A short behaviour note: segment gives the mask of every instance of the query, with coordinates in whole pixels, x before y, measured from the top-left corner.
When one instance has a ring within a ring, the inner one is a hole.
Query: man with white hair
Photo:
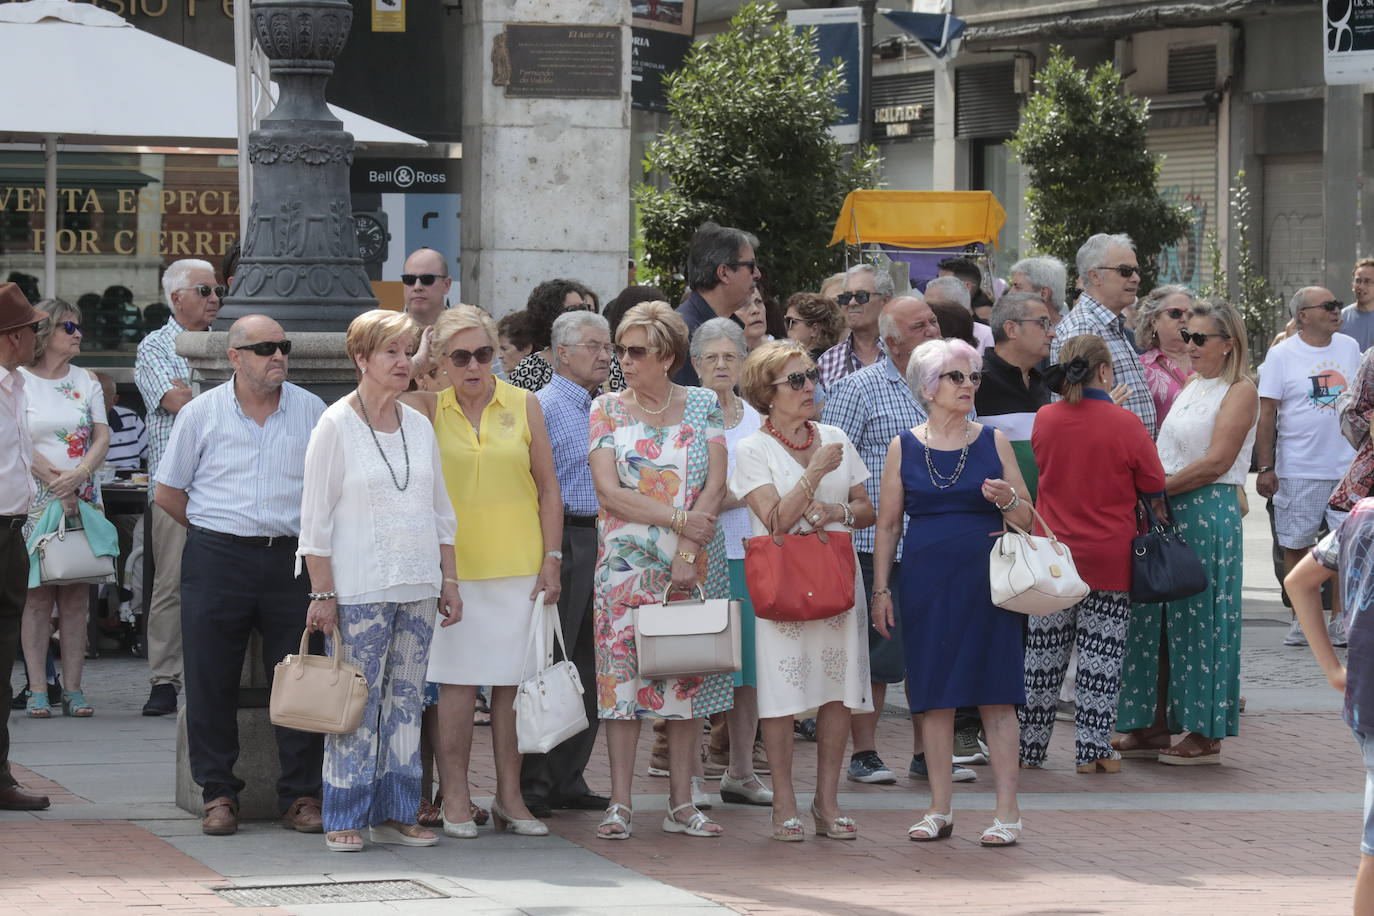
[[[972,315],[972,302],[967,282],[953,274],[940,276],[928,281],[924,297],[926,302],[932,306],[943,305],[957,305]],[[973,321],[973,333],[977,349],[981,352],[994,346],[994,338],[991,328],[980,321]]]
[[[1298,290],[1288,305],[1298,333],[1269,349],[1259,371],[1260,412],[1256,437],[1257,493],[1274,501],[1275,540],[1283,550],[1285,570],[1290,571],[1314,545],[1324,519],[1333,532],[1348,513],[1328,507],[1330,497],[1356,454],[1341,433],[1335,399],[1355,380],[1362,354],[1355,339],[1340,333],[1342,304],[1326,288],[1311,286]],[[1345,642],[1339,623],[1339,596],[1333,593],[1333,615],[1330,627],[1334,642]],[[1285,641],[1286,646],[1307,644],[1296,618]]]
[[[1011,291],[1033,293],[1047,306],[1052,326],[1057,326],[1062,318],[1067,282],[1067,271],[1063,262],[1051,256],[1036,256],[1023,259],[1013,264],[1009,274]]]
[[[1056,361],[1063,342],[1076,336],[1087,334],[1101,337],[1107,344],[1112,357],[1115,380],[1118,386],[1126,386],[1126,397],[1123,406],[1138,415],[1153,439],[1158,433],[1156,411],[1137,352],[1132,344],[1132,335],[1121,316],[1122,311],[1135,302],[1141,276],[1134,243],[1128,235],[1098,233],[1089,238],[1077,252],[1076,265],[1083,292],[1074,308],[1055,330],[1055,338],[1051,346],[1050,361]]]
[[[189,363],[176,353],[176,339],[181,333],[207,331],[217,314],[226,288],[216,284],[214,269],[206,260],[184,259],[173,262],[163,274],[162,287],[172,313],[163,327],[146,336],[137,349],[134,379],[147,408],[149,499],[155,500],[155,475],[179,412],[192,400]],[[186,538],[185,529],[155,502],[150,511],[155,569],[145,639],[146,656],[151,670],[151,692],[142,714],[158,717],[176,712],[183,670],[180,611],[181,558]]]
[[[885,352],[878,328],[879,317],[894,294],[895,285],[889,272],[867,263],[855,265],[846,271],[843,291],[836,298],[845,316],[849,333],[847,337],[821,355],[817,361],[821,386],[827,390],[837,381],[861,369],[885,359]]]

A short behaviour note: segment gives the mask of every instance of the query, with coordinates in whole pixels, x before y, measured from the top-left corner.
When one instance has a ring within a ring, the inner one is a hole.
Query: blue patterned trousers
[[[339,627],[343,634],[344,660],[361,668],[370,688],[361,724],[352,734],[326,736],[323,775],[323,818],[325,831],[357,830],[389,820],[413,824],[420,799],[421,777],[419,738],[423,688],[435,610],[435,598],[413,602],[338,606]],[[336,651],[335,639],[328,639],[329,654]]]
[[[1024,661],[1026,703],[1020,713],[1021,727],[1020,750],[1022,762],[1035,766],[1043,765],[1055,722],[1056,703],[1072,649],[1077,643],[1078,665],[1075,679],[1076,701],[1075,724],[1075,763],[1079,765],[1114,756],[1109,740],[1115,723],[1131,604],[1127,591],[1093,591],[1085,599],[1065,610],[1048,615],[1030,617]]]

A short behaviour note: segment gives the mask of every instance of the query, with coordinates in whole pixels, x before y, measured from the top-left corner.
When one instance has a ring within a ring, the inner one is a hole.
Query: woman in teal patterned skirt
[[[1185,334],[1196,375],[1179,394],[1159,433],[1158,449],[1166,474],[1174,521],[1207,570],[1209,585],[1205,591],[1183,601],[1134,606],[1123,669],[1117,728],[1126,734],[1112,742],[1123,757],[1152,758],[1169,765],[1220,764],[1222,738],[1238,734],[1242,571],[1242,537],[1238,490],[1245,483],[1258,413],[1258,390],[1245,373],[1247,365],[1246,331],[1236,310],[1222,303],[1197,302]],[[1185,737],[1170,747],[1170,735],[1186,732]]]

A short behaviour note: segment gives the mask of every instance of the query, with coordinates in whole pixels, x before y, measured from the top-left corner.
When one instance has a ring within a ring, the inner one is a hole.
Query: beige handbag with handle
[[[726,673],[740,670],[742,662],[740,624],[741,602],[729,599],[704,599],[698,585],[693,598],[667,601],[668,591],[661,603],[640,605],[635,610],[635,636],[639,676],[646,679]]]
[[[350,734],[359,726],[368,697],[368,685],[361,669],[341,661],[343,650],[341,633],[337,625],[334,632],[335,652],[333,658],[308,653],[309,628],[302,633],[299,655],[288,654],[274,669],[270,700],[270,720],[275,725],[312,733],[333,734]]]
[[[58,529],[39,538],[36,547],[42,585],[98,584],[114,581],[114,557],[94,554],[84,530],[79,523],[68,527],[66,514],[62,513]]]

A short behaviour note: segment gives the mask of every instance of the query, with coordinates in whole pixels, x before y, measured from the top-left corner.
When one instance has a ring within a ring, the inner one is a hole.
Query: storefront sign
[[[371,23],[371,31],[376,32],[404,32],[406,28],[405,23],[405,0],[372,0]]]
[[[925,119],[925,106],[921,104],[912,105],[894,105],[875,109],[873,115],[874,124],[880,126],[880,133],[889,137],[910,136],[915,123]]]
[[[457,191],[461,183],[461,162],[456,160],[413,159],[357,159],[351,170],[351,187],[354,192],[400,193]]]
[[[1322,5],[1324,9],[1325,81],[1328,85],[1357,84],[1374,81],[1374,0],[1329,0]]]
[[[495,40],[492,49],[493,85],[504,86],[507,98],[593,98],[616,99],[622,95],[622,34],[620,26],[509,24]]]

